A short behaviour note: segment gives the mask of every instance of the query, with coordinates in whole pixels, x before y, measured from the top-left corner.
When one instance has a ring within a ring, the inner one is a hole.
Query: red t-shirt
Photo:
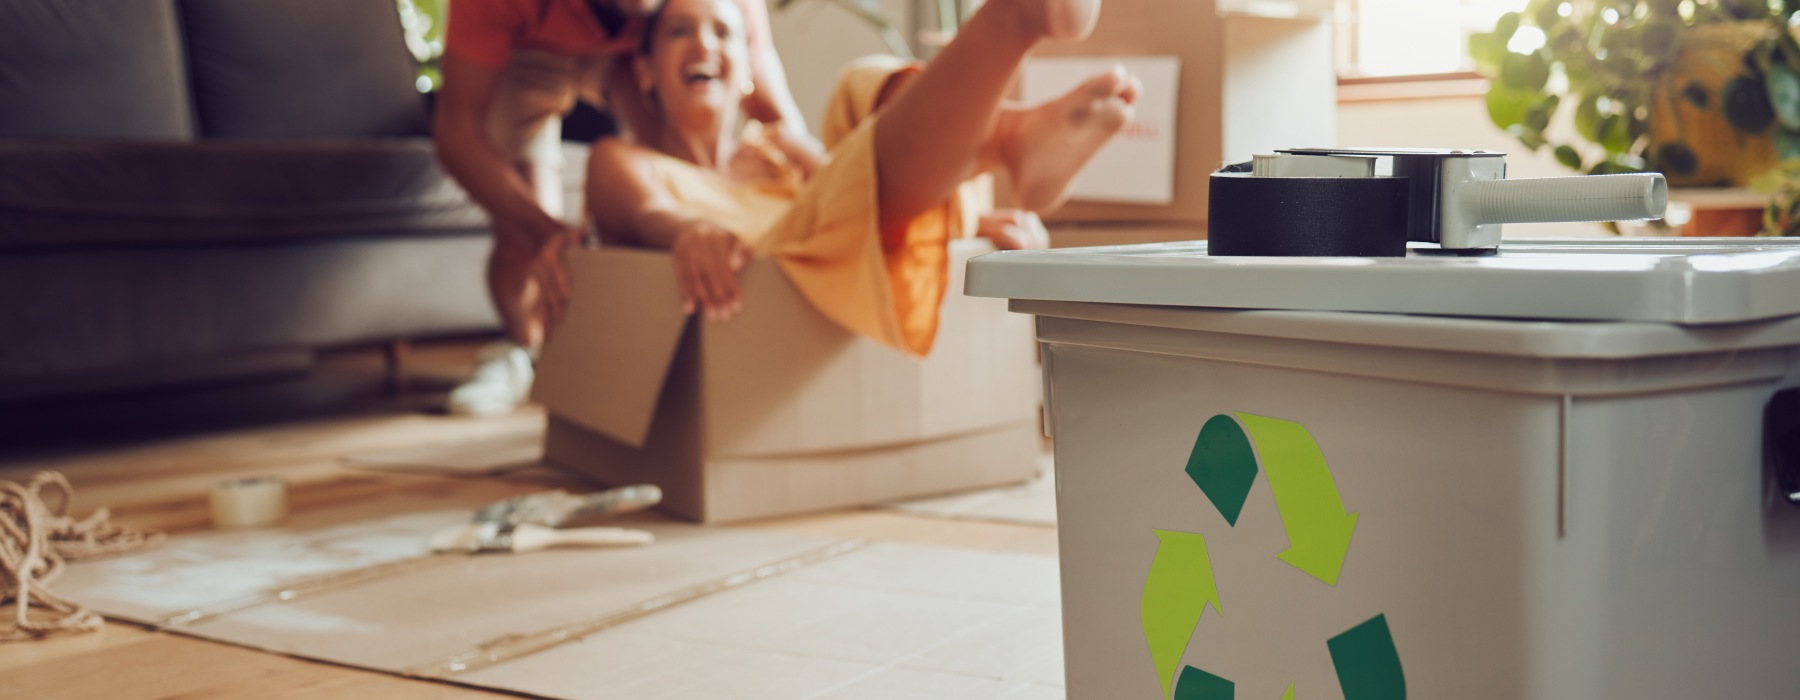
[[[506,65],[514,48],[522,48],[574,55],[615,55],[636,51],[644,25],[639,17],[628,20],[616,36],[608,34],[594,16],[587,0],[451,0],[446,35],[446,52],[477,63],[498,68]],[[767,11],[761,0],[735,0],[744,16],[746,37],[752,62],[756,61],[769,35]]]

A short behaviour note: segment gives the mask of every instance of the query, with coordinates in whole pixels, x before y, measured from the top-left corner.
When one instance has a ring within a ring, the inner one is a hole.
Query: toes
[[[1095,75],[1084,82],[1075,92],[1092,99],[1102,99],[1116,95],[1126,88],[1132,79],[1123,66],[1115,65],[1108,71]]]
[[[1128,76],[1127,82],[1124,88],[1119,93],[1119,99],[1128,105],[1135,104],[1143,89],[1142,82],[1135,76]]]

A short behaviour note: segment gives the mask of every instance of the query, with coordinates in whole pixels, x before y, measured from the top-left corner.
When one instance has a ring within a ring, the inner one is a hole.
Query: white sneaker
[[[532,356],[526,349],[514,343],[501,341],[489,345],[482,350],[478,364],[467,380],[450,392],[447,402],[447,410],[455,415],[493,416],[511,413],[527,401],[535,375]]]

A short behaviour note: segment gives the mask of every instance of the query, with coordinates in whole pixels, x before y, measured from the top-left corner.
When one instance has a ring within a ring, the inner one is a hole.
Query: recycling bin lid
[[[1547,320],[1633,321],[1699,325],[1746,322],[1800,314],[1800,238],[1642,238],[1634,239],[1508,239],[1497,254],[1463,258],[1417,244],[1402,258],[1227,257],[1207,255],[1206,241],[990,253],[970,260],[964,293],[972,296],[1038,300],[1243,309],[1343,311]]]

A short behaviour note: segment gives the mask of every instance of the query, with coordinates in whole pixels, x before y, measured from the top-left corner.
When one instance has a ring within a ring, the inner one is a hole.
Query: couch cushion
[[[243,138],[343,138],[425,134],[424,101],[415,86],[416,66],[405,44],[396,6],[391,0],[181,0],[200,133],[208,137]]]
[[[194,132],[174,0],[0,0],[0,136],[44,136],[49,135],[176,139],[189,138]]]
[[[432,235],[486,230],[486,217],[436,165],[431,141],[421,138],[273,143],[241,141],[177,143],[103,142],[76,139],[0,140],[0,250],[102,244],[154,245],[356,237]]]

